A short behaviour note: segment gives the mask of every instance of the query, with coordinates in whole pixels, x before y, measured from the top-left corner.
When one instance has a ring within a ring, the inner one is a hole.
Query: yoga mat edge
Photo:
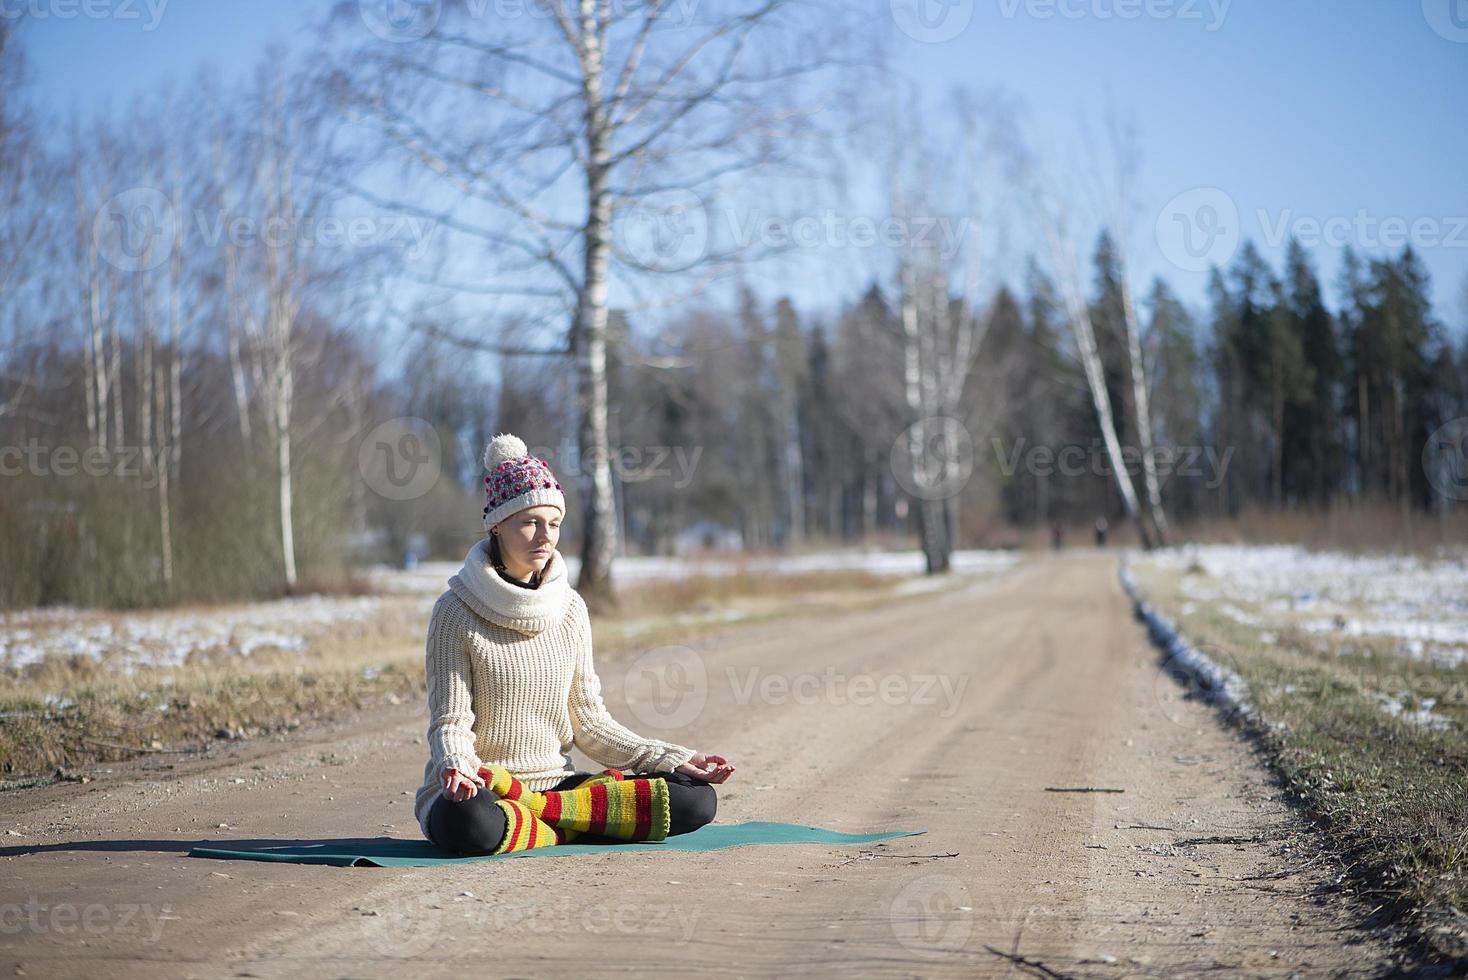
[[[807,843],[845,845],[867,843],[927,833],[925,829],[866,833],[850,833],[803,825],[762,821],[753,821],[739,824],[713,824],[692,833],[669,838],[662,842],[566,844],[505,854],[465,857],[443,854],[426,841],[384,838],[346,843],[298,843],[274,849],[233,849],[218,847],[193,847],[187,854],[191,857],[320,865],[340,867],[419,867],[529,857],[569,857],[579,854],[653,850],[660,851],[705,852],[759,844],[788,844]]]

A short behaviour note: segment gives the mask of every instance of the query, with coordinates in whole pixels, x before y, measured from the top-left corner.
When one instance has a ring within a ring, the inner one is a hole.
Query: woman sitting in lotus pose
[[[523,440],[501,433],[485,449],[487,503],[482,516],[488,536],[476,544],[433,608],[427,635],[426,668],[430,721],[424,783],[416,795],[415,813],[425,837],[442,849],[465,855],[498,854],[572,841],[659,840],[696,829],[714,820],[717,784],[735,771],[725,758],[636,734],[614,720],[603,703],[592,657],[592,632],[585,602],[572,587],[557,545],[565,506],[563,491],[546,462],[529,455]],[[568,754],[573,745],[608,769],[596,774],[575,770]]]

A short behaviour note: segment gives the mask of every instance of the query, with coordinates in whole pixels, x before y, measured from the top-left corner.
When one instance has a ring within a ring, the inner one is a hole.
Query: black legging
[[[472,798],[461,802],[450,801],[440,793],[434,802],[428,816],[428,838],[436,847],[466,856],[492,853],[502,841],[507,829],[507,822],[502,809],[494,804],[500,797],[489,788],[480,788]],[[625,779],[665,779],[668,789],[671,836],[690,832],[711,822],[716,814],[717,796],[713,785],[683,773],[626,773]],[[550,789],[555,791],[573,788],[594,773],[578,773],[567,777]],[[613,843],[617,841],[589,834],[582,834],[575,843]]]

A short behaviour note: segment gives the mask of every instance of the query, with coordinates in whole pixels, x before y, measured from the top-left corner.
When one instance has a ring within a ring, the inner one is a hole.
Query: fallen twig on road
[[[1044,787],[1045,791],[1054,792],[1098,792],[1121,793],[1126,791],[1122,788],[1088,787]]]
[[[838,867],[858,861],[881,857],[914,859],[923,858],[950,858],[959,856],[960,852],[936,854],[915,854],[879,853],[868,851],[861,851],[856,855],[838,863]]]
[[[1263,874],[1238,877],[1230,880],[1242,881],[1275,880],[1291,876],[1314,865],[1321,860],[1321,854],[1292,868],[1287,868]]]
[[[1242,836],[1238,835],[1222,836],[1214,836],[1190,838],[1174,842],[1174,846],[1185,846],[1203,844],[1237,844],[1258,843],[1263,839],[1257,835],[1251,836]]]
[[[1004,958],[1019,966],[1032,968],[1039,971],[1045,975],[1063,980],[1069,980],[1073,975],[1059,972],[1047,966],[1043,962],[1029,958],[1019,954],[1013,954],[1004,952],[986,944],[985,948],[996,955]]]

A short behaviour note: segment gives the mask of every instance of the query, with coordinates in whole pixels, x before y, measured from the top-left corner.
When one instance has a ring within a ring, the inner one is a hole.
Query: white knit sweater
[[[573,745],[604,766],[634,771],[671,771],[690,759],[695,750],[673,743],[641,737],[612,719],[603,701],[592,657],[592,632],[585,602],[572,587],[561,553],[554,549],[536,589],[505,582],[489,562],[486,539],[474,546],[433,609],[428,629],[425,660],[429,711],[428,743],[429,755],[414,811],[426,837],[427,814],[442,788],[442,769],[452,766],[482,787],[477,771],[482,764],[494,763],[505,767],[533,790],[545,790],[577,771],[568,754]]]

